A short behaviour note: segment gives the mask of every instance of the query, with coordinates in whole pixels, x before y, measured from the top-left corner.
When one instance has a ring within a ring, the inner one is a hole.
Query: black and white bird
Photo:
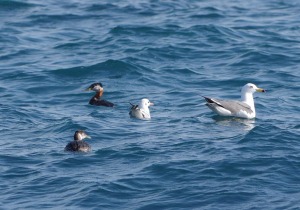
[[[144,120],[148,120],[151,119],[150,110],[149,111],[149,106],[153,106],[154,104],[149,101],[150,100],[145,98],[143,99],[142,99],[139,105],[135,105],[131,104],[132,106],[129,113],[130,117]]]
[[[99,106],[113,107],[114,105],[114,104],[108,101],[101,99],[102,95],[103,95],[104,89],[102,83],[93,83],[85,90],[88,91],[94,91],[97,93],[90,99],[89,104]]]
[[[241,91],[241,101],[227,100],[216,99],[203,96],[205,99],[207,103],[206,104],[210,109],[219,115],[224,116],[231,116],[251,119],[256,117],[255,105],[254,104],[253,93],[258,92],[265,92],[265,90],[257,87],[257,86],[251,83],[247,83],[249,84],[244,85]]]
[[[84,141],[82,140],[86,138],[91,138],[90,136],[85,133],[85,132],[81,130],[77,130],[74,135],[74,140],[68,143],[66,146],[64,150],[67,151],[71,151],[76,152],[74,151],[83,152],[89,152],[91,149],[90,145]]]

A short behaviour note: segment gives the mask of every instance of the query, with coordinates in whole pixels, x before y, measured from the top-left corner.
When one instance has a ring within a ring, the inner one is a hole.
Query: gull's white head
[[[148,106],[153,106],[154,104],[149,101],[150,100],[145,98],[143,99],[142,99],[139,105],[140,108],[144,109],[150,107]]]
[[[255,85],[251,83],[247,83],[249,84],[244,85],[242,89],[242,93],[252,93],[252,94],[256,92],[265,92],[265,90],[261,88],[259,88]]]

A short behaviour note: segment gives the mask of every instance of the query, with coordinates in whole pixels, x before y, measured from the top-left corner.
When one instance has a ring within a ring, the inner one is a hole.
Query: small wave
[[[87,11],[95,12],[96,11],[104,11],[118,9],[118,6],[110,3],[106,3],[104,4],[93,4],[87,7],[86,10]]]
[[[41,14],[37,14],[39,15],[31,15],[28,17],[31,21],[30,20],[30,24],[41,24],[48,23],[59,22],[74,21],[78,21],[84,19],[84,17],[80,15],[70,14],[65,14],[59,15],[55,14],[49,15]]]
[[[208,14],[201,14],[201,15],[199,14],[190,16],[191,18],[198,19],[213,19],[224,18],[224,16],[220,14],[216,13],[212,13]]]
[[[148,70],[144,67],[140,66],[123,61],[119,60],[111,60],[111,59],[104,62],[95,64],[90,66],[81,66],[64,69],[59,69],[53,70],[50,72],[56,76],[66,78],[66,77],[70,77],[72,78],[77,77],[79,78],[84,76],[85,77],[89,75],[93,76],[93,78],[101,78],[118,76],[122,77],[126,75],[134,76],[142,76],[141,71],[146,71]]]
[[[79,48],[79,47],[90,43],[86,42],[87,41],[76,41],[74,42],[75,41],[67,43],[60,44],[54,47],[54,49],[74,49]]]
[[[287,55],[274,53],[267,52],[254,50],[249,50],[249,51],[238,56],[237,58],[233,59],[235,61],[229,65],[232,66],[260,66],[262,62],[263,63],[272,63],[272,65],[280,65],[284,62],[285,64],[294,62],[292,58]]]
[[[0,11],[3,10],[7,11],[8,10],[14,10],[27,8],[35,6],[34,4],[21,2],[19,1],[5,0],[1,0],[0,3]]]
[[[138,25],[120,25],[115,27],[110,30],[110,33],[114,35],[126,35],[133,34],[141,36],[149,36],[149,34],[154,35],[159,35],[164,36],[172,33],[174,31],[166,28],[161,28],[152,26]]]
[[[174,178],[173,179],[177,176],[178,179],[186,175],[194,173],[193,172],[193,171],[186,169],[185,164],[189,165],[191,164],[195,164],[198,162],[195,160],[181,160],[183,161],[170,162],[172,161],[165,163],[154,163],[150,165],[145,167],[141,172],[149,175],[163,177],[167,179],[170,177]]]

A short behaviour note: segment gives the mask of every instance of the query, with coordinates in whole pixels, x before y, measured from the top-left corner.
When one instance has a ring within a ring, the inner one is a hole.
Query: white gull
[[[265,92],[265,90],[257,87],[257,86],[251,83],[249,83],[244,86],[243,87],[241,93],[241,101],[227,100],[216,99],[203,96],[207,102],[206,105],[213,111],[219,115],[224,116],[231,116],[250,119],[255,118],[256,114],[255,108],[254,104],[253,93],[258,92]]]
[[[147,120],[151,119],[150,110],[149,111],[149,106],[153,106],[154,104],[149,101],[149,100],[145,98],[143,99],[142,99],[139,105],[135,105],[131,104],[132,106],[129,113],[130,117],[140,119]]]

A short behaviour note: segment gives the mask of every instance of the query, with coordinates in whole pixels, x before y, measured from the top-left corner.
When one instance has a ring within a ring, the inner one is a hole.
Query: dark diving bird
[[[67,151],[71,151],[76,152],[74,151],[83,152],[89,152],[91,149],[90,145],[84,141],[82,140],[86,138],[91,138],[91,137],[87,135],[84,131],[80,130],[77,130],[74,135],[74,140],[72,141],[67,144],[64,150]]]
[[[89,88],[86,89],[86,91],[94,91],[97,93],[90,99],[89,104],[97,106],[101,106],[112,107],[114,106],[114,104],[106,100],[101,99],[102,95],[103,95],[104,89],[102,83],[94,83],[90,85]]]

